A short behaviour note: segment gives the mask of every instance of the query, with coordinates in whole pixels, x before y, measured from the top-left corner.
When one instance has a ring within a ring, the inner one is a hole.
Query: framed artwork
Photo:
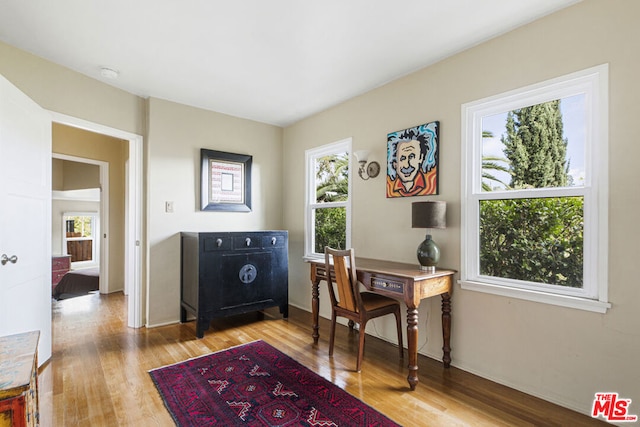
[[[439,128],[439,121],[428,123],[388,134],[387,139],[387,171],[386,194],[387,198],[433,195],[438,195]]]
[[[224,152],[205,149],[201,149],[201,211],[228,211],[251,212],[251,174],[252,156]]]

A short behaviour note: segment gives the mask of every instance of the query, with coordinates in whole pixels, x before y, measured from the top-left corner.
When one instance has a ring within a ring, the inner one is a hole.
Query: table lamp
[[[435,228],[442,229],[446,228],[446,202],[442,201],[428,201],[426,202],[416,202],[412,203],[412,228],[423,228],[430,229]],[[432,236],[427,232],[425,240],[421,243],[417,249],[417,257],[420,264],[420,269],[431,273],[435,272],[440,256],[440,249],[432,239]]]

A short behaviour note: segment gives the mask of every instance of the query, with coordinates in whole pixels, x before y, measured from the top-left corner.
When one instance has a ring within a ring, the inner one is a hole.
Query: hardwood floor
[[[406,379],[406,352],[404,361],[398,360],[397,347],[378,339],[367,337],[362,373],[355,373],[357,335],[338,325],[334,358],[328,356],[329,321],[322,320],[319,346],[312,345],[310,313],[291,307],[289,320],[283,320],[276,310],[216,320],[203,339],[195,338],[195,322],[148,329],[127,329],[125,297],[120,293],[109,295],[95,294],[61,301],[53,301],[53,356],[40,371],[40,420],[42,426],[170,426],[174,424],[147,372],[151,369],[174,363],[247,342],[262,339],[404,426],[459,426],[556,425],[561,426],[600,425],[604,423],[480,378],[455,368],[444,370],[441,363],[419,355],[419,383],[415,391],[410,391]]]

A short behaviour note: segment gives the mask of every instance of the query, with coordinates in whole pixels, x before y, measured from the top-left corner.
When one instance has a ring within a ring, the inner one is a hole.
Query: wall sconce
[[[364,180],[377,177],[380,171],[380,166],[378,162],[374,161],[370,162],[367,166],[367,162],[369,154],[369,150],[358,150],[353,153],[360,166],[358,171],[358,175]]]
[[[427,202],[416,202],[412,203],[412,228],[424,228],[428,229],[435,228],[442,229],[446,228],[446,202],[442,201],[429,201]],[[426,237],[417,249],[417,255],[420,265],[420,269],[434,274],[440,257],[440,249],[432,239],[428,231]]]

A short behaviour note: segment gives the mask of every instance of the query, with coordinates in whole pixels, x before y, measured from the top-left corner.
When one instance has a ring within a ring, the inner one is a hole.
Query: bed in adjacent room
[[[65,274],[57,285],[53,288],[52,295],[56,300],[61,300],[71,298],[78,296],[85,295],[93,291],[99,291],[99,267],[94,268],[90,268],[74,270],[70,271]]]

